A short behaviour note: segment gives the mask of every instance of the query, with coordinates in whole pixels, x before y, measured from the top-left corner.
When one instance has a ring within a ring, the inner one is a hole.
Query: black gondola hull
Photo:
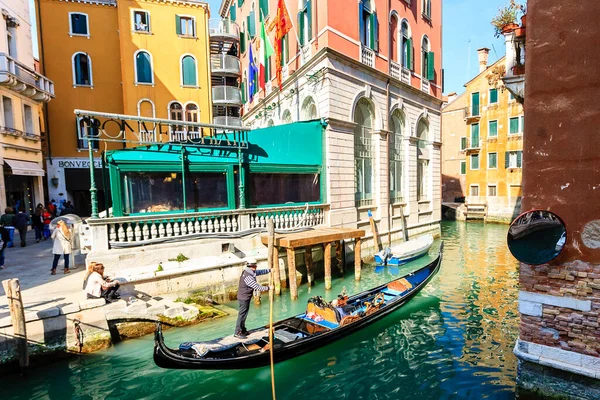
[[[331,343],[355,332],[385,317],[399,309],[420,292],[437,273],[440,267],[442,256],[442,246],[438,257],[433,262],[413,273],[414,274],[427,269],[432,269],[425,280],[420,282],[418,286],[405,295],[394,300],[387,306],[370,315],[364,317],[357,321],[341,327],[297,341],[274,347],[274,362],[281,362],[302,355]],[[204,369],[209,370],[244,369],[262,367],[270,364],[270,356],[268,352],[223,359],[211,359],[193,358],[181,355],[175,350],[168,348],[164,343],[161,326],[159,325],[155,333],[154,361],[158,367],[173,369]],[[351,297],[349,301],[368,292],[374,292],[386,286],[387,284]]]

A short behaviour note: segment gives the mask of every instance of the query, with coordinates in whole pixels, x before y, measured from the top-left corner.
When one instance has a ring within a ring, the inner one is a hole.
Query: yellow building
[[[51,100],[54,96],[53,82],[41,74],[35,71],[29,15],[29,2],[24,0],[0,1],[3,17],[0,23],[0,34],[4,39],[0,41],[0,211],[4,212],[6,206],[21,207],[31,214],[38,203],[45,203],[43,187],[43,165],[41,132],[44,130],[42,114],[42,104]]]
[[[509,222],[519,213],[522,193],[521,186],[522,172],[523,126],[524,119],[523,108],[503,85],[501,79],[504,74],[504,57],[487,67],[488,49],[478,49],[480,73],[470,81],[465,84],[468,107],[466,113],[464,133],[460,140],[460,148],[465,157],[461,162],[461,174],[466,174],[466,206],[486,205],[486,221]]]
[[[461,139],[464,135],[465,129],[465,120],[468,101],[466,93],[463,93],[457,96],[456,93],[448,94],[447,104],[443,105],[442,112],[442,132],[443,136],[442,145],[442,202],[453,202],[460,201],[465,197],[466,179],[466,174],[461,171],[461,167],[464,161],[464,153],[461,147]]]
[[[39,0],[38,29],[40,40],[40,60],[47,73],[55,78],[56,101],[48,108],[49,144],[47,163],[49,196],[57,200],[72,200],[79,215],[90,215],[88,143],[77,135],[81,125],[72,111],[77,109],[207,123],[212,122],[211,85],[209,67],[208,4],[196,1],[120,0],[77,1]],[[103,210],[105,196],[100,169],[101,151],[118,148],[121,144],[102,144],[102,148],[94,149],[99,206]],[[171,131],[158,138],[156,132],[140,132],[143,127],[138,127],[139,138],[167,141],[188,132]]]

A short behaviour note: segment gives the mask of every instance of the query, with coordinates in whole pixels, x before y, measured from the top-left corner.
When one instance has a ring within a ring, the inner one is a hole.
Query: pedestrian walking
[[[6,247],[13,247],[13,241],[15,225],[15,220],[14,209],[11,207],[6,207],[5,212],[0,218],[0,224],[7,230],[9,237]]]
[[[262,292],[266,291],[273,290],[273,286],[262,286],[257,283],[256,277],[271,272],[271,269],[261,270],[257,271],[257,262],[254,258],[247,261],[247,265],[244,269],[240,277],[237,297],[239,305],[239,312],[234,335],[236,338],[243,339],[247,337],[247,330],[245,324],[254,290]]]
[[[42,238],[43,231],[44,225],[42,214],[43,212],[43,206],[40,202],[37,206],[32,217],[32,228],[34,229],[36,242],[40,243],[39,242]]]
[[[52,216],[48,209],[44,208],[42,212],[43,230],[43,239],[46,240],[51,237],[50,226]]]
[[[25,211],[25,210],[22,206],[15,218],[15,228],[19,231],[20,239],[20,246],[25,248],[26,244],[26,237],[27,229],[29,222],[29,215]]]
[[[5,228],[0,226],[0,237],[1,241],[0,248],[0,269],[4,269],[5,259],[4,252],[10,238],[8,232]]]
[[[54,239],[53,250],[54,258],[51,271],[51,275],[55,275],[57,266],[61,255],[64,257],[64,274],[70,273],[69,266],[69,261],[71,250],[71,233],[66,223],[61,220],[58,223],[56,228],[52,234],[52,239]]]

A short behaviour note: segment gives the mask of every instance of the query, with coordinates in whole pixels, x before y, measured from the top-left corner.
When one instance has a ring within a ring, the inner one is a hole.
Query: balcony
[[[375,52],[371,49],[363,45],[361,45],[361,62],[366,65],[373,68],[375,67]]]
[[[524,24],[514,31],[505,33],[506,54],[505,61],[505,74],[502,79],[506,87],[521,104],[524,100],[525,86],[525,51],[526,27]]]
[[[467,124],[474,123],[479,121],[481,117],[480,112],[480,106],[470,106],[466,111],[465,120]]]
[[[428,94],[430,94],[430,83],[427,79],[423,78],[422,77],[421,90],[424,92]]]
[[[212,99],[213,105],[232,106],[242,106],[242,99],[241,90],[234,86],[214,86],[212,89]]]
[[[0,85],[8,87],[10,90],[37,101],[43,102],[47,102],[54,98],[54,83],[49,79],[4,53],[0,53]]]
[[[240,37],[238,25],[234,22],[228,19],[220,19],[209,19],[209,34],[211,41],[216,40],[228,40],[239,41]]]
[[[213,117],[213,124],[218,125],[222,125],[234,127],[242,127],[242,119],[238,117],[226,116],[215,116],[217,117]]]
[[[211,55],[211,73],[215,75],[232,76],[239,76],[241,73],[241,63],[238,57],[228,55],[220,54],[215,55]]]

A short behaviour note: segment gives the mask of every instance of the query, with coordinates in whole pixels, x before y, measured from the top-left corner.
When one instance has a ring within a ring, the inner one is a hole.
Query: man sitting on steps
[[[239,305],[239,312],[234,336],[239,339],[245,339],[247,336],[247,332],[245,322],[248,314],[249,308],[253,293],[256,290],[262,292],[273,290],[274,286],[263,286],[259,285],[256,279],[257,276],[263,275],[271,272],[271,269],[266,269],[257,271],[257,261],[254,259],[249,259],[240,277],[237,297]]]

